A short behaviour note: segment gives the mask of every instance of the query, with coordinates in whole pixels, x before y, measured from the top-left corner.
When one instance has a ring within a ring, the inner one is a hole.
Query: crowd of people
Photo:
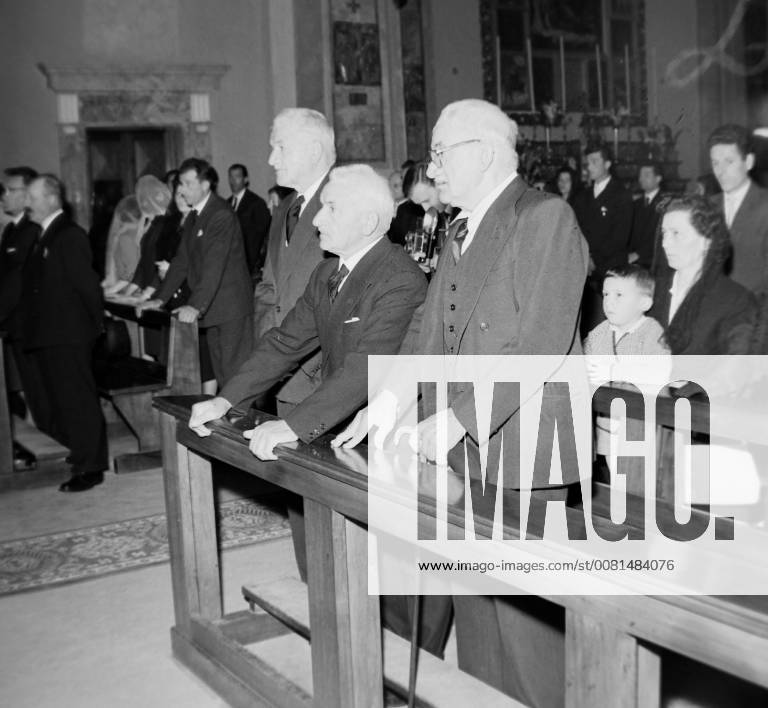
[[[278,185],[269,194],[270,206],[248,188],[248,171],[241,163],[228,168],[230,199],[218,196],[218,172],[205,160],[190,157],[163,179],[142,175],[133,193],[118,204],[109,233],[104,277],[100,284],[86,234],[66,212],[61,180],[23,166],[5,170],[3,207],[8,219],[0,245],[0,324],[15,375],[36,426],[69,447],[72,476],[60,490],[82,492],[101,482],[108,465],[106,429],[91,365],[93,347],[102,330],[103,298],[127,298],[138,310],[165,308],[201,330],[201,364],[215,396],[194,406],[189,424],[199,435],[211,434],[206,424],[273,392],[278,418],[247,431],[251,451],[261,459],[275,459],[275,445],[336,432],[332,445],[354,446],[367,434],[368,354],[579,354],[584,350],[597,354],[745,354],[765,351],[765,296],[768,274],[768,197],[749,176],[755,162],[746,129],[731,124],[717,129],[708,140],[712,171],[722,193],[715,197],[665,194],[660,168],[651,162],[639,166],[637,199],[612,173],[613,157],[605,144],[585,148],[587,185],[571,165],[556,174],[553,193],[531,188],[518,172],[517,125],[492,103],[467,99],[446,106],[434,127],[428,158],[386,178],[364,165],[337,166],[333,129],[321,112],[300,108],[282,110],[272,124],[269,161]],[[440,655],[453,611],[461,667],[531,705],[556,705],[562,702],[561,628],[534,597],[429,598],[423,613],[422,644]],[[438,419],[447,425],[449,445],[472,444],[473,395],[456,388],[446,408],[418,424],[425,451],[434,445]],[[307,575],[301,498],[289,509],[299,569]],[[408,607],[384,607],[385,624],[407,631]],[[512,401],[494,423],[493,435],[501,435],[515,413]],[[550,498],[566,499],[572,479],[564,479],[562,488],[533,490]],[[433,237],[429,249],[414,246],[417,232]],[[543,655],[552,657],[545,672],[533,665]]]

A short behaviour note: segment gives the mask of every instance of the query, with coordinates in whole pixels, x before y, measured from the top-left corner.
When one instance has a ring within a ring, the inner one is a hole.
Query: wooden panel
[[[27,451],[34,455],[38,463],[43,462],[62,462],[69,453],[68,449],[55,440],[39,430],[32,423],[13,415],[13,437],[17,443]]]
[[[309,499],[305,499],[310,625],[313,637],[313,677],[314,697],[317,705],[345,708],[366,705],[376,708],[382,706],[383,693],[379,610],[378,599],[367,595],[367,543],[365,530],[328,508]]]
[[[420,706],[439,708],[463,707],[475,704],[484,708],[525,708],[521,704],[446,662],[425,651],[420,649],[418,661],[417,695]],[[307,586],[296,577],[288,577],[264,583],[253,583],[242,588],[247,600],[260,606],[303,637],[310,639],[309,610]],[[386,685],[404,696],[408,688],[410,651],[410,643],[393,632],[384,629],[384,676]]]
[[[11,420],[8,402],[8,395],[6,387],[4,351],[4,344],[2,339],[0,339],[0,474],[12,473],[13,469],[13,440],[11,426]]]
[[[176,421],[163,413],[161,418],[164,482],[170,556],[173,560],[171,568],[176,624],[184,632],[189,632],[191,614],[214,619],[221,618],[221,596],[210,463],[176,443]]]
[[[639,642],[637,648],[637,708],[660,708],[661,704],[661,658],[658,651]]]
[[[566,684],[566,706],[577,708],[591,706],[611,706],[615,708],[635,708],[637,688],[637,644],[633,637],[617,630],[587,615],[566,611],[566,657],[565,662]]]

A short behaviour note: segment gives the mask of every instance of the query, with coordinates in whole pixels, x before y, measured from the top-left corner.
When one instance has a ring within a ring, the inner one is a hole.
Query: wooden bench
[[[172,630],[173,653],[234,705],[380,707],[384,684],[403,687],[403,654],[386,639],[382,650],[378,598],[367,593],[367,478],[344,463],[327,447],[327,439],[278,447],[278,461],[261,462],[250,453],[239,429],[225,421],[214,423],[211,437],[199,438],[186,425],[191,407],[200,397],[157,398],[154,403],[162,411],[164,471],[176,625]],[[601,706],[657,708],[661,701],[662,658],[666,649],[768,689],[768,600],[764,597],[547,595],[543,598],[565,609],[565,703],[575,708]],[[294,581],[271,584],[248,584],[245,597],[270,611],[266,614],[223,614],[211,465],[217,459],[304,497],[309,566],[306,595]],[[263,655],[255,655],[245,646],[280,635],[282,624],[311,636],[312,694],[282,673]],[[592,522],[607,526],[605,490],[598,487],[592,508],[598,512]],[[456,533],[464,525],[463,501],[448,510],[448,523]],[[580,509],[565,508],[577,536],[586,521]],[[493,520],[475,515],[475,533],[492,534]],[[518,509],[519,493],[505,489],[505,508]],[[519,534],[519,517],[505,520],[510,538]],[[429,693],[433,681],[421,675],[416,689]],[[455,685],[446,672],[441,689]],[[419,513],[433,516],[433,511],[422,503]],[[480,697],[463,704],[485,705]],[[544,528],[535,527],[532,535],[540,537]],[[468,685],[461,675],[456,686]],[[763,567],[759,553],[753,561]],[[675,515],[670,506],[663,513]]]
[[[70,451],[39,430],[32,424],[10,413],[6,386],[5,363],[5,352],[2,343],[3,333],[0,333],[0,492],[15,489],[40,487],[60,483],[65,478],[63,462]],[[35,458],[35,468],[18,472],[13,468],[14,442]]]
[[[96,378],[100,395],[111,402],[114,408],[136,437],[141,455],[121,456],[115,459],[115,472],[147,467],[137,459],[147,460],[153,466],[159,466],[160,428],[158,413],[152,406],[152,400],[156,395],[201,393],[201,385],[197,325],[182,323],[164,311],[145,311],[138,317],[133,306],[107,302],[105,308],[109,315],[126,323],[131,343],[130,355],[102,362],[96,368]],[[159,332],[165,346],[163,352],[167,358],[166,364],[144,358],[144,332],[149,329]]]

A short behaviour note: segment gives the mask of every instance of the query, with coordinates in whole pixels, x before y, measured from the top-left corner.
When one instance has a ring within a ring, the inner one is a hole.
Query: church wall
[[[227,64],[231,67],[221,80],[220,90],[211,92],[211,144],[214,164],[226,184],[226,169],[233,161],[244,162],[250,169],[252,186],[263,195],[274,180],[267,161],[269,128],[273,112],[271,84],[267,3],[233,0],[221,5],[200,0],[70,0],[53,3],[48,0],[0,1],[3,34],[0,38],[0,89],[7,102],[0,114],[0,166],[27,162],[39,169],[58,172],[59,152],[57,133],[56,95],[47,87],[45,78],[37,68],[37,63],[62,66],[155,66],[165,64]]]

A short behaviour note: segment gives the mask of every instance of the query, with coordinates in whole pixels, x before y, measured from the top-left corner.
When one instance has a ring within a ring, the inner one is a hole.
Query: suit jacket
[[[280,325],[302,295],[314,269],[323,259],[325,254],[320,247],[318,232],[312,222],[320,208],[320,194],[327,181],[327,175],[313,196],[306,205],[295,227],[289,244],[286,244],[286,220],[288,212],[296,196],[285,198],[275,213],[270,228],[269,241],[262,279],[256,286],[254,292],[256,314],[255,337],[259,337],[273,327]],[[278,399],[290,403],[298,403],[311,394],[320,383],[321,359],[319,353],[306,359],[296,373],[278,392]]]
[[[271,218],[270,213],[265,201],[249,189],[246,189],[238,204],[236,212],[241,228],[249,272],[254,276],[263,267]]]
[[[199,324],[203,327],[213,326],[247,316],[252,312],[252,285],[246,262],[239,222],[228,203],[217,195],[211,194],[202,211],[196,218],[189,216],[186,220],[179,248],[170,266],[166,277],[154,297],[166,303],[186,279],[191,293],[187,304],[200,312]]]
[[[301,440],[308,443],[346,420],[366,403],[367,397],[367,358],[369,354],[397,354],[415,309],[423,302],[427,288],[425,276],[414,262],[399,247],[392,244],[385,237],[368,252],[347,277],[335,301],[331,304],[328,291],[328,280],[338,268],[338,258],[327,258],[315,268],[301,297],[279,327],[274,328],[261,338],[251,357],[222,389],[219,395],[233,404],[266,391],[319,347],[322,357],[322,384],[287,415],[285,420]]]
[[[582,353],[578,333],[579,308],[587,269],[588,249],[571,209],[561,198],[529,188],[520,177],[516,177],[491,206],[480,223],[470,245],[456,267],[451,256],[451,234],[439,260],[424,304],[415,315],[402,349],[403,353],[450,355],[551,354]],[[474,397],[458,385],[449,398],[449,404],[458,419],[476,441]],[[491,423],[491,434],[497,434],[517,411],[511,405],[499,408]],[[519,477],[505,467],[504,487],[519,487]]]
[[[691,337],[684,347],[671,352],[676,355],[704,355],[747,354],[752,353],[752,341],[757,309],[756,300],[752,292],[720,273],[709,288],[702,292],[697,317],[691,328]],[[653,307],[649,312],[666,330],[670,323],[669,316],[671,296],[670,290],[675,270],[668,268],[657,277]],[[675,320],[690,297],[690,291],[675,313]]]
[[[22,294],[22,276],[23,270],[40,233],[40,227],[24,215],[18,224],[11,223],[7,224],[0,239],[0,328],[6,331],[11,339],[19,339],[21,335],[20,307]]]
[[[656,231],[661,218],[658,207],[664,196],[659,189],[650,204],[646,204],[645,195],[634,201],[630,242],[628,250],[638,254],[637,264],[645,268],[650,269],[653,263],[656,244]]]
[[[56,346],[86,344],[96,339],[102,330],[103,300],[98,276],[93,268],[90,246],[85,231],[64,214],[60,214],[49,226],[32,250],[23,272],[22,297],[22,339],[25,350]]]
[[[725,270],[735,282],[739,283],[757,295],[768,292],[768,191],[752,181],[745,197],[734,218],[729,230],[732,244],[732,256]],[[712,198],[714,203],[724,215],[724,195],[720,193]]]
[[[590,254],[595,264],[594,278],[602,278],[608,269],[625,265],[628,261],[629,245],[633,214],[633,207],[631,195],[616,178],[612,177],[596,200],[592,186],[585,188],[576,200],[576,213],[579,225],[588,243]]]

